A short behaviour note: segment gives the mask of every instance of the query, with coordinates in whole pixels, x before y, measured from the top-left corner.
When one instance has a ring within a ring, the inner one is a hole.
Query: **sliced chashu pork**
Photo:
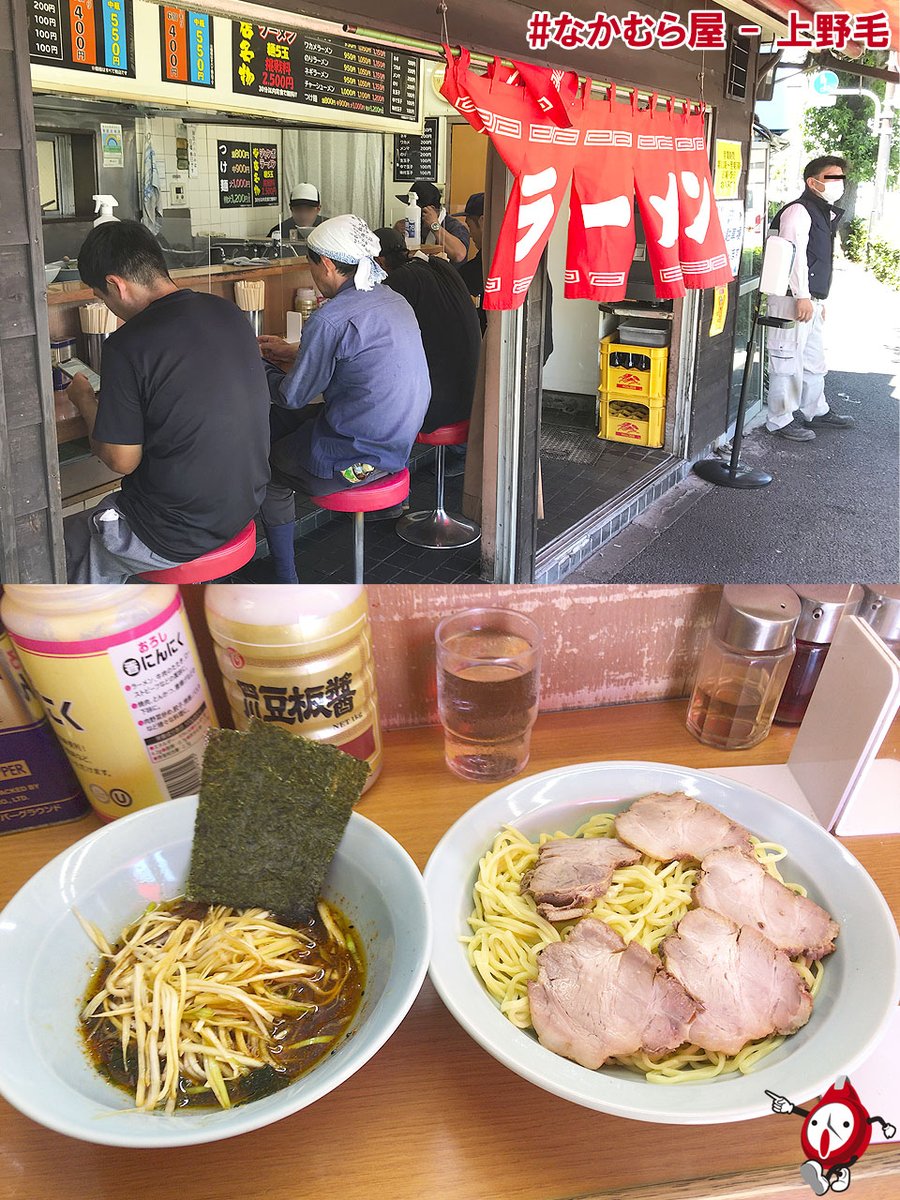
[[[752,925],[789,956],[804,955],[812,959],[819,959],[832,952],[840,928],[826,911],[816,903],[797,894],[769,874],[763,865],[733,848],[715,851],[702,859],[702,875],[692,894],[695,902],[727,917],[739,925]]]
[[[751,926],[739,926],[727,918],[704,907],[689,911],[680,921],[676,931],[663,940],[660,950],[667,969],[697,1002],[699,1011],[690,1027],[689,1040],[707,1050],[734,1055],[747,1043],[774,1033],[791,1034],[804,1025],[812,1012],[812,997],[786,955]]]
[[[663,969],[659,958],[634,942],[626,946],[620,935],[602,921],[588,918],[580,922],[565,941],[545,947],[539,957],[539,979],[528,984],[532,1023],[543,1046],[590,1069],[597,1069],[610,1057],[635,1053],[641,1049],[653,1054],[673,1050],[687,1040],[687,1032],[697,1007],[684,989]]]
[[[640,798],[615,819],[616,833],[622,841],[663,862],[686,858],[702,859],[713,850],[733,846],[747,854],[753,853],[749,832],[712,807],[681,792],[670,794],[656,793]]]
[[[522,878],[521,892],[532,894],[540,914],[548,920],[558,922],[577,918],[589,912],[595,900],[607,893],[615,869],[638,862],[641,854],[612,837],[555,839],[541,846],[537,865]]]

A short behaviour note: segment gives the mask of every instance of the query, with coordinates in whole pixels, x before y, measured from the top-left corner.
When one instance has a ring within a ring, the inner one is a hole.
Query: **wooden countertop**
[[[252,278],[270,278],[283,275],[292,271],[308,271],[308,261],[305,257],[295,256],[272,261],[263,266],[237,266],[230,264],[213,265],[208,267],[171,269],[170,276],[185,287],[200,286],[210,280],[223,283]],[[95,299],[93,291],[79,280],[69,280],[49,284],[47,288],[48,305],[58,305],[91,300]]]
[[[0,1197],[29,1200],[48,1195],[70,1200],[167,1200],[185,1189],[194,1200],[219,1200],[232,1193],[256,1200],[295,1200],[336,1195],[345,1200],[671,1200],[805,1200],[812,1194],[800,1179],[799,1118],[773,1116],[749,1123],[708,1127],[661,1126],[633,1122],[590,1111],[543,1092],[503,1067],[465,1035],[427,982],[407,1018],[385,1047],[355,1076],[315,1105],[268,1128],[217,1144],[152,1152],[100,1147],[63,1138],[34,1123],[0,1100]],[[727,753],[699,745],[683,728],[685,700],[541,715],[535,728],[529,774],[568,764],[605,758],[648,759],[699,768],[787,761],[794,731],[779,727],[753,751]],[[421,868],[441,835],[466,810],[494,789],[455,778],[443,765],[440,729],[415,729],[386,734],[384,775],[360,804],[361,811],[399,839]],[[100,825],[93,815],[73,824],[0,838],[0,907],[45,861]],[[900,921],[900,837],[863,837],[844,840],[852,853],[867,867]],[[872,1147],[853,1170],[853,1200],[884,1200],[900,1195],[900,1146]],[[900,724],[895,723],[881,752],[900,758]],[[882,1114],[900,1126],[900,1111]]]

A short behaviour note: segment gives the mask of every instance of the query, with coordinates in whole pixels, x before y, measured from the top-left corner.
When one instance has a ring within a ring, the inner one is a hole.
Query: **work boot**
[[[815,432],[808,428],[796,415],[789,424],[780,428],[770,431],[775,436],[790,440],[799,441],[807,441],[814,440],[816,436]]]
[[[855,426],[855,417],[839,414],[829,409],[826,413],[809,419],[804,419],[805,426],[810,429],[825,428],[847,429]]]

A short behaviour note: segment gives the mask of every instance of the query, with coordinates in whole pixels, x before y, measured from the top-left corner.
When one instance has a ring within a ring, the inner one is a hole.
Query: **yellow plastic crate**
[[[616,342],[613,335],[609,335],[601,340],[601,365],[600,388],[602,392],[625,398],[638,398],[642,400],[665,401],[668,358],[668,347],[657,348],[629,345]],[[634,367],[611,366],[610,357],[616,354],[639,355],[650,362],[649,370],[641,370]]]
[[[601,420],[599,436],[604,439],[658,448],[663,446],[665,435],[665,403],[653,405],[644,401],[636,401],[600,393]]]

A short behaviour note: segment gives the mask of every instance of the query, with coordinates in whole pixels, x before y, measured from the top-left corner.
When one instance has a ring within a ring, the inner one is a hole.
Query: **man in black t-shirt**
[[[104,344],[100,398],[96,397],[85,375],[75,376],[67,392],[86,422],[93,451],[110,469],[123,475],[121,489],[91,511],[68,518],[65,531],[69,582],[117,583],[139,573],[193,560],[224,545],[248,524],[260,506],[269,476],[268,385],[253,330],[240,309],[221,297],[179,289],[169,276],[158,244],[150,231],[134,221],[106,222],[90,232],[78,255],[80,276],[124,323]]]

